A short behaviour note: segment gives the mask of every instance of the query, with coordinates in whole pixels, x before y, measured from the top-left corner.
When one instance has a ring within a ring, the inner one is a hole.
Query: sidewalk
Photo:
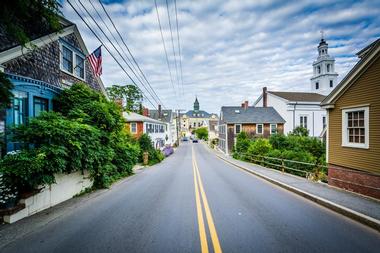
[[[293,192],[344,215],[349,217],[380,231],[380,201],[333,187],[323,183],[314,182],[301,177],[296,176],[250,163],[234,159],[220,152],[207,148],[222,160],[277,185]]]

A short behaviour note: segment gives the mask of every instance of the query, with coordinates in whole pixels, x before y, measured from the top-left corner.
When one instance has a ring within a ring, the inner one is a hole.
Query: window
[[[307,116],[300,116],[300,126],[306,128],[307,130]]]
[[[369,107],[362,107],[360,108],[355,108],[342,110],[342,116],[343,120],[342,129],[342,145],[344,146],[360,148],[369,148]]]
[[[256,131],[257,134],[263,134],[263,124],[257,124],[256,127],[257,128]]]
[[[330,64],[327,64],[327,72],[330,72]]]
[[[62,46],[62,68],[66,71],[72,73],[73,71],[73,52],[65,46]]]
[[[277,124],[270,124],[270,133],[272,134],[276,134],[277,132]]]
[[[61,48],[60,52],[61,56],[61,61],[60,66],[61,70],[78,78],[84,80],[85,78],[85,58],[83,54],[79,51],[75,50],[75,48],[70,48],[72,47],[68,45],[64,45],[62,41],[60,46]]]
[[[84,79],[84,59],[81,57],[77,55],[76,54],[76,59],[75,74],[76,76],[81,78]]]
[[[137,123],[131,123],[130,126],[131,133],[137,133]]]
[[[321,70],[320,66],[317,66],[317,71],[319,75],[321,72]]]
[[[194,121],[193,126],[196,127],[196,122],[195,123]]]
[[[38,97],[34,97],[33,102],[34,113],[34,117],[38,116],[43,111],[48,111],[48,100],[43,98]]]
[[[326,116],[322,116],[323,130],[326,126]]]
[[[315,85],[315,89],[319,89],[319,82],[316,82]]]
[[[28,98],[26,93],[22,92],[14,92],[14,96],[12,104],[13,124],[16,126],[20,125],[25,124],[28,116],[27,111]]]
[[[235,124],[235,134],[239,134],[241,131],[242,125],[240,124]]]
[[[200,122],[198,122],[198,127],[201,127],[202,123]]]
[[[330,86],[332,89],[333,85],[333,80],[330,80]]]

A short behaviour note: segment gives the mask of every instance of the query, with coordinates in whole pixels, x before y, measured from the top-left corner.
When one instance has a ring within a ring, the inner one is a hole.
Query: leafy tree
[[[290,135],[301,136],[309,136],[309,130],[301,126],[299,126],[295,128],[290,134]]]
[[[152,141],[149,135],[145,134],[142,134],[138,140],[138,143],[139,141],[141,151],[140,156],[140,161],[142,161],[144,152],[148,152],[148,157],[150,166],[151,165],[157,163],[163,160],[164,158],[164,156],[160,150],[157,150],[153,147],[152,142]]]
[[[130,111],[138,113],[142,113],[142,102],[143,96],[140,90],[134,85],[126,85],[124,86],[114,85],[112,86],[107,88],[107,92],[110,98],[115,101],[121,100],[125,106],[123,106],[123,110],[128,111]]]
[[[208,139],[208,131],[207,127],[202,127],[200,128],[199,128],[194,131],[198,139],[202,139],[207,141]]]
[[[13,0],[11,1],[3,1],[0,10],[0,29],[5,32],[6,36],[16,41],[23,46],[24,46],[37,35],[41,34],[41,30],[45,30],[50,32],[59,31],[61,28],[59,15],[61,14],[60,9],[61,6],[59,0]]]

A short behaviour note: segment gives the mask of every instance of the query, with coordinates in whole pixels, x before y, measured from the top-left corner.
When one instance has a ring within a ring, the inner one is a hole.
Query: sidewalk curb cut
[[[299,195],[316,203],[332,210],[338,213],[357,221],[374,229],[380,232],[380,220],[376,219],[353,210],[332,202],[328,200],[309,193],[286,184],[263,175],[257,172],[251,170],[243,166],[234,163],[217,154],[215,154],[218,158],[234,166],[247,172],[263,179],[269,182]]]

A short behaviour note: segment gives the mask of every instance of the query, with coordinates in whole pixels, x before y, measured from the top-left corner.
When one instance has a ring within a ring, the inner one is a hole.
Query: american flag
[[[96,76],[100,76],[102,73],[102,61],[101,50],[101,46],[99,46],[92,54],[88,56],[88,59]]]

